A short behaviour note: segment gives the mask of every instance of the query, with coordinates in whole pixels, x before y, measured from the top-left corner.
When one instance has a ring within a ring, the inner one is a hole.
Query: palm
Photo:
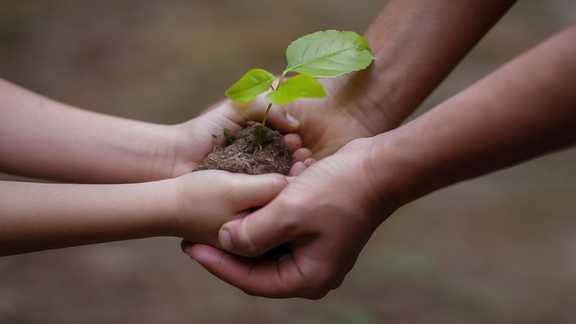
[[[311,150],[315,158],[320,159],[332,154],[352,140],[361,137],[369,137],[391,128],[381,110],[363,95],[362,88],[354,83],[356,74],[352,74],[334,79],[323,80],[328,97],[322,100],[300,99],[283,107],[301,122],[301,126],[298,132],[302,140],[303,146]]]
[[[262,120],[264,115],[266,106],[259,102],[255,102],[248,104],[242,104],[229,101],[225,101],[218,104],[208,112],[196,118],[181,124],[175,126],[178,140],[175,144],[175,152],[176,156],[172,176],[176,176],[184,174],[195,168],[202,163],[206,155],[214,149],[214,145],[223,145],[227,139],[223,134],[223,129],[226,128],[235,133],[241,129],[248,121],[255,120]],[[269,115],[270,124],[276,128],[282,133],[288,134],[296,131],[297,126],[291,125],[280,112],[276,111]],[[291,152],[295,150],[291,145],[291,141],[287,141],[288,148]]]

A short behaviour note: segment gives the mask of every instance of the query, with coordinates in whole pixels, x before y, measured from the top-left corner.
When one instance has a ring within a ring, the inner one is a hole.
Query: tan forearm
[[[448,185],[520,163],[543,154],[576,144],[576,98],[573,87],[576,81],[576,26],[572,26],[516,59],[414,121],[388,134],[382,135],[376,140],[370,164],[384,195],[397,195],[396,199],[406,202]],[[385,187],[394,189],[387,192]]]
[[[149,183],[114,185],[91,185],[47,184],[12,182],[0,182],[0,255],[17,254],[49,249],[156,236],[173,235],[172,228],[177,206],[175,202],[175,187],[172,179]]]
[[[415,110],[515,2],[510,0],[500,1],[471,0],[467,1],[391,0],[365,33],[365,37],[371,45],[376,59],[369,69],[351,76],[351,81],[356,83],[363,92],[364,103],[369,106],[376,103],[386,117],[384,122],[380,121],[373,128],[375,134],[391,129],[397,126]]]
[[[49,99],[0,79],[0,170],[4,172],[65,181],[111,183],[148,181],[170,177],[171,167],[169,159],[164,165],[161,160],[174,154],[166,154],[176,144],[169,141],[174,128],[105,115],[75,108]]]

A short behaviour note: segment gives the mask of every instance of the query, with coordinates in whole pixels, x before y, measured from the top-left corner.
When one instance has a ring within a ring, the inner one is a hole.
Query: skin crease
[[[263,118],[265,108],[227,103],[202,116],[178,125],[159,125],[95,113],[66,105],[41,96],[0,79],[0,171],[49,179],[85,183],[112,183],[108,185],[24,183],[0,180],[0,256],[88,244],[158,236],[175,236],[220,247],[217,237],[218,229],[227,221],[245,216],[250,209],[266,204],[286,186],[288,179],[282,175],[272,174],[253,177],[213,171],[190,173],[214,147],[211,134],[222,133],[224,126],[234,133],[249,120]],[[295,164],[291,174],[296,174],[309,163],[310,151],[302,147],[301,139],[296,133],[285,134],[285,141]],[[299,126],[298,121],[288,116],[284,110],[278,109],[269,116],[270,123],[282,132],[295,132]]]
[[[331,156],[324,158],[307,169],[295,179],[269,204],[244,218],[228,222],[220,231],[220,242],[227,252],[218,250],[205,245],[184,243],[182,249],[212,273],[249,294],[276,298],[299,297],[318,299],[339,286],[352,267],[361,250],[375,229],[399,207],[424,195],[449,185],[517,164],[576,143],[576,97],[573,90],[576,73],[576,26],[572,26],[554,36],[413,121],[397,129],[372,137],[354,140]],[[275,259],[258,257],[286,241],[292,245],[292,252]],[[448,42],[454,38],[446,37]]]

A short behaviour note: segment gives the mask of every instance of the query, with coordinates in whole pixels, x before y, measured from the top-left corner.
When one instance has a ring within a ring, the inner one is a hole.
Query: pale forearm
[[[576,97],[573,86],[576,82],[576,26],[573,26],[516,59],[411,123],[376,139],[370,164],[372,170],[377,176],[380,190],[384,196],[390,195],[401,202],[407,202],[438,189],[461,181],[520,163],[546,153],[576,144]]]
[[[0,255],[17,254],[49,249],[156,236],[174,235],[172,226],[178,205],[175,201],[175,188],[173,179],[148,183],[113,185],[92,185],[46,184],[11,182],[0,182]]]
[[[176,127],[151,124],[92,112],[72,107],[49,99],[0,79],[0,171],[35,177],[76,182],[91,182],[112,183],[148,181],[170,177],[173,154],[169,151],[174,148],[175,143],[170,142],[175,136]]]

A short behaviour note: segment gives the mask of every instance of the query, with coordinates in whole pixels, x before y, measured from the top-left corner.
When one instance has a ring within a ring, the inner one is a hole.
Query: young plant
[[[325,98],[326,94],[322,84],[314,78],[335,77],[354,71],[365,69],[370,65],[374,58],[371,53],[369,44],[363,37],[354,32],[346,31],[327,30],[306,35],[296,40],[289,45],[286,52],[288,65],[281,75],[276,87],[272,86],[275,76],[271,73],[262,69],[252,69],[224,93],[232,100],[238,102],[247,102],[253,100],[260,94],[270,89],[273,90],[265,96],[268,106],[261,125],[254,130],[260,149],[266,138],[268,131],[265,127],[266,119],[272,105],[284,105],[300,98]],[[300,73],[284,81],[286,74],[291,72]]]

